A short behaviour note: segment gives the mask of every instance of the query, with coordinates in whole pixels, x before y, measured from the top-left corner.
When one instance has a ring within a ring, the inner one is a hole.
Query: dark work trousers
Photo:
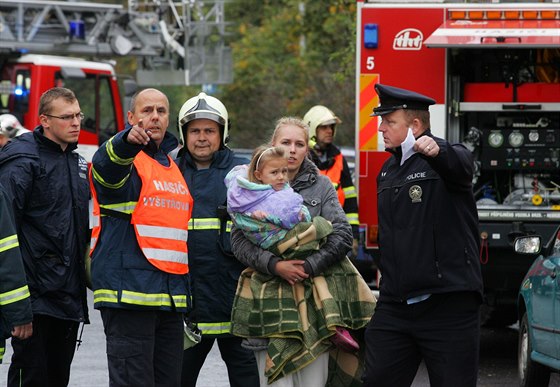
[[[33,320],[33,334],[30,338],[23,340],[15,338],[11,339],[13,350],[12,361],[8,373],[8,387],[35,387],[39,386],[58,387],[67,386],[69,382],[71,365],[75,351],[79,324],[77,321],[64,320],[49,316],[35,314]]]
[[[259,387],[259,378],[257,366],[253,351],[241,347],[242,338],[238,337],[227,336],[227,337],[214,338],[203,335],[200,343],[184,351],[183,362],[181,387],[195,387],[201,369],[209,352],[211,350],[215,340],[217,340],[221,356],[227,367],[230,387]]]
[[[107,354],[109,374],[109,386],[114,387],[126,386],[159,387],[176,387],[180,383],[183,348],[183,313],[153,310],[131,310],[111,308],[100,308],[107,344]]]
[[[456,292],[458,293],[433,294],[426,300],[415,304],[378,302],[373,316],[365,331],[366,350],[365,369],[363,380],[363,387],[407,387],[411,385],[417,372],[420,362],[424,360],[428,373],[431,387],[473,387],[477,385],[479,350],[480,324],[479,317],[480,297],[472,292]]]

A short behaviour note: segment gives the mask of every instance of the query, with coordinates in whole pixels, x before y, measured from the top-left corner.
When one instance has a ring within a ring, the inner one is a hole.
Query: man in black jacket
[[[75,152],[83,116],[73,91],[63,88],[52,88],[42,95],[39,104],[40,125],[31,133],[27,133],[15,138],[0,151],[0,181],[4,186],[13,209],[20,247],[30,291],[33,314],[33,336],[25,340],[12,338],[13,356],[8,375],[8,386],[66,386],[69,381],[71,364],[75,349],[79,324],[88,322],[84,258],[89,237],[88,212],[89,188],[86,160]]]
[[[479,343],[479,309],[482,298],[482,280],[478,255],[479,247],[477,211],[472,191],[473,160],[470,152],[463,145],[453,145],[442,139],[431,136],[429,119],[429,106],[435,103],[433,99],[411,91],[378,84],[376,88],[381,104],[372,114],[382,119],[379,129],[387,150],[393,154],[384,164],[377,179],[380,253],[378,265],[381,271],[380,294],[375,313],[366,329],[366,360],[363,386],[411,386],[421,360],[425,362],[432,386],[475,387],[477,382]]]

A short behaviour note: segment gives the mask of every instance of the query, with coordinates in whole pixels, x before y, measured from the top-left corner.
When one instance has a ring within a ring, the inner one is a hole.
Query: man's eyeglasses
[[[82,112],[78,112],[80,113],[64,115],[60,116],[45,114],[44,115],[48,117],[55,118],[65,121],[71,121],[75,118],[76,118],[80,121],[84,119],[85,116],[84,115]]]

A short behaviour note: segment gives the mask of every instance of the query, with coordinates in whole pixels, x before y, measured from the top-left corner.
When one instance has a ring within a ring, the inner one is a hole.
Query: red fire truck
[[[79,140],[78,152],[89,161],[100,144],[120,130],[124,129],[124,115],[116,77],[113,66],[108,63],[88,61],[82,59],[45,55],[33,55],[29,54],[8,60],[3,65],[0,77],[0,110],[9,112],[17,116],[25,127],[32,129],[39,123],[38,107],[41,94],[46,90],[55,86],[66,87],[74,91],[80,103],[81,110],[86,117],[83,122]]]
[[[381,166],[388,156],[377,133],[378,118],[369,116],[379,102],[373,85],[380,83],[410,89],[434,98],[437,102],[431,109],[431,128],[434,135],[467,145],[475,157],[474,189],[479,215],[481,248],[480,257],[485,285],[484,321],[498,325],[509,325],[516,321],[515,305],[521,280],[532,262],[531,257],[518,255],[513,251],[512,243],[516,236],[538,234],[549,240],[560,220],[560,4],[556,2],[522,3],[465,3],[442,1],[426,1],[421,3],[357,1],[356,143],[360,215],[367,252],[375,257],[377,247],[377,221],[376,178]]]

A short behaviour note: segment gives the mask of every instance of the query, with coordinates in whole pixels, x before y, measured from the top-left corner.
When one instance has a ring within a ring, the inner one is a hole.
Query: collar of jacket
[[[144,150],[149,154],[153,156],[159,151],[163,151],[166,155],[172,151],[177,147],[179,143],[177,139],[173,134],[168,131],[166,131],[163,139],[158,149],[153,142],[149,143]]]
[[[214,168],[221,169],[230,167],[230,160],[233,156],[233,151],[229,148],[225,147],[217,151],[213,154],[213,158],[211,163],[210,168]],[[189,168],[197,170],[197,168],[192,156],[185,146],[180,153],[178,164],[181,165],[181,159],[184,158],[186,163]]]
[[[77,143],[68,143],[68,144],[65,150],[62,150],[61,146],[57,143],[51,140],[44,135],[44,128],[40,125],[33,130],[33,135],[38,144],[57,152],[65,153],[69,153],[77,149]]]
[[[319,171],[315,164],[309,159],[306,157],[302,163],[298,172],[291,183],[289,184],[293,187],[291,188],[296,187],[301,184],[306,184],[313,183],[317,180],[317,176],[319,173]]]

